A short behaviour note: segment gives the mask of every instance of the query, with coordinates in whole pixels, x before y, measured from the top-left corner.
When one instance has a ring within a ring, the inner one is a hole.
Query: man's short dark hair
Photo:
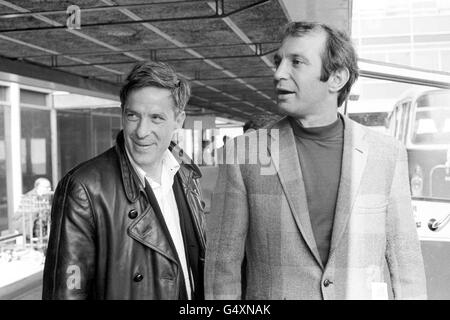
[[[149,61],[145,62],[140,62],[135,65],[128,75],[123,86],[120,91],[121,108],[124,110],[128,97],[133,90],[146,87],[156,87],[168,89],[170,90],[176,106],[177,112],[184,111],[190,97],[190,87],[187,81],[178,77],[174,69],[166,63],[153,61]]]
[[[349,79],[343,88],[339,91],[338,100],[338,106],[341,106],[348,96],[352,86],[359,76],[359,70],[357,62],[357,55],[350,38],[349,38],[345,32],[333,28],[325,24],[314,22],[292,22],[287,24],[283,33],[283,40],[288,37],[300,37],[313,32],[324,31],[327,37],[323,52],[321,53],[322,67],[320,80],[324,82],[328,80],[332,72],[345,68],[349,71]]]

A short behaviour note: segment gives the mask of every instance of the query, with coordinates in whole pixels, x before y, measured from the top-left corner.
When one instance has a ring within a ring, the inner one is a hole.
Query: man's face
[[[330,107],[330,94],[328,90],[327,82],[320,81],[322,63],[320,55],[324,48],[326,37],[325,32],[312,32],[300,37],[294,37],[290,36],[285,38],[274,59],[275,64],[277,68],[274,77],[274,82],[278,105],[280,111],[295,118],[319,117],[328,111]]]
[[[170,144],[174,132],[179,128],[181,128],[185,118],[185,112],[175,114],[175,103],[170,90],[156,87],[144,87],[132,91],[128,97],[122,116],[123,128],[125,141],[127,148],[135,162],[145,171],[151,170],[161,159],[163,154]]]

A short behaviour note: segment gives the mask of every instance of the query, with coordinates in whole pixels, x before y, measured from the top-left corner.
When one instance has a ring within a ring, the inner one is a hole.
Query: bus
[[[412,197],[417,197],[450,199],[450,90],[440,89],[409,91],[398,100],[388,118],[388,132],[405,145],[408,153],[409,173]]]
[[[388,132],[405,145],[408,155],[409,175],[412,199],[413,210],[423,255],[427,280],[428,299],[450,299],[450,246],[450,90],[442,89],[415,90],[407,92],[399,98],[387,119],[387,126]]]

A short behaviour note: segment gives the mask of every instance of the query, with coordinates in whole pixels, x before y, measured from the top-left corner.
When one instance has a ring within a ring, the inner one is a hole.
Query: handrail
[[[0,236],[0,242],[6,242],[10,240],[12,240],[16,238],[22,237],[24,235],[21,233],[17,233],[19,234],[12,234],[4,236]]]

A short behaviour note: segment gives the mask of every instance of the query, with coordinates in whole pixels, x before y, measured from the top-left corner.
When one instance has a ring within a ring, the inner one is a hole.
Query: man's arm
[[[59,184],[54,197],[51,215],[51,228],[44,270],[43,283],[43,299],[91,299],[95,270],[95,256],[94,225],[92,208],[88,194],[82,184],[73,181],[70,176],[66,176]]]
[[[393,291],[395,299],[426,299],[426,283],[423,259],[415,223],[412,211],[411,197],[408,176],[408,169],[407,154],[405,148],[399,145],[399,148],[391,187],[387,217],[387,224],[386,228],[387,240],[386,257],[390,273]]]
[[[215,189],[211,206],[211,212],[207,217],[207,243],[205,273],[205,299],[241,299],[241,267],[244,256],[246,239],[248,226],[248,204],[246,190],[242,177],[239,164],[223,164],[219,166],[219,174]],[[234,145],[231,141],[227,143],[227,150],[234,149]]]

